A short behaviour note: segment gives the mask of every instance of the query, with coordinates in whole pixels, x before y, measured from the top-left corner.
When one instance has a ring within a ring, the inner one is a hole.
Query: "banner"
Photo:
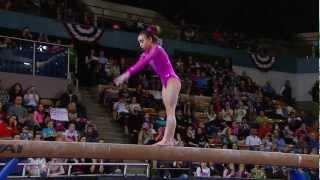
[[[52,120],[61,121],[67,122],[68,120],[68,113],[67,109],[63,108],[51,108],[50,111],[50,117]]]
[[[269,71],[272,67],[273,65],[276,61],[276,57],[274,56],[261,56],[260,54],[256,53],[251,53],[250,56],[252,60],[258,69],[262,71]]]
[[[77,24],[65,23],[65,26],[67,30],[72,37],[72,38],[76,39],[80,41],[94,42],[98,40],[103,34],[104,31],[101,29],[97,28],[93,26],[81,25]]]

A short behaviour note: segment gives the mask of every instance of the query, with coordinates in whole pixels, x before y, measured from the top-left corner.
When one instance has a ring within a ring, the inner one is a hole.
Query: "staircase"
[[[80,92],[82,100],[83,105],[86,107],[87,111],[88,119],[90,119],[97,127],[98,132],[99,134],[99,138],[104,140],[107,143],[116,143],[127,144],[129,143],[128,138],[128,137],[124,135],[124,133],[123,129],[120,125],[119,123],[115,122],[112,118],[112,117],[111,113],[107,112],[107,108],[103,106],[98,103],[98,95],[95,91],[94,89],[82,88],[80,88]]]
[[[90,119],[97,127],[100,139],[102,139],[107,143],[113,143],[128,144],[129,140],[127,136],[124,135],[124,131],[120,124],[116,122],[112,119],[112,115],[107,110],[105,106],[98,104],[98,91],[93,89],[83,88],[79,88],[82,100],[82,104],[86,107],[88,119]],[[132,174],[137,175],[146,174],[146,168],[139,166],[129,166],[127,169],[127,174]],[[146,163],[143,161],[129,160],[125,160],[124,163]]]

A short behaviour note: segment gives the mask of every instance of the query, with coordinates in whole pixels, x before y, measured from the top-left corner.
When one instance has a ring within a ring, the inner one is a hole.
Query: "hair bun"
[[[151,25],[147,27],[146,31],[154,35],[158,36],[160,33],[160,27],[157,25]]]

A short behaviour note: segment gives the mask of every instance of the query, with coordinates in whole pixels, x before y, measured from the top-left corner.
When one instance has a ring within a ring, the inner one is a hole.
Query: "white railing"
[[[123,176],[131,175],[127,173],[128,166],[142,166],[146,168],[145,174],[140,174],[138,175],[143,175],[147,177],[149,177],[150,168],[150,164],[146,163],[46,163],[46,167],[47,177],[50,177],[50,166],[68,166],[66,175],[62,175],[54,176],[55,177],[61,177],[80,176],[102,176],[109,175],[104,173],[98,174],[81,174],[73,175],[72,172],[72,167],[75,166],[90,166],[94,165],[101,166],[123,166],[123,170],[122,175]],[[21,176],[17,175],[13,176],[8,176],[11,178],[19,178],[36,177],[40,177],[40,174],[36,176],[31,176],[27,175],[26,170],[27,172],[26,168],[29,166],[40,166],[43,164],[35,163],[18,163],[18,166],[23,166],[22,172]],[[5,166],[5,163],[0,163],[0,166]],[[136,175],[138,174],[133,174]]]

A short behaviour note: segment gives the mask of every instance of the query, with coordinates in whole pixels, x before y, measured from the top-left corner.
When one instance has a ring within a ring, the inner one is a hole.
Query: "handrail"
[[[63,45],[54,43],[46,42],[32,40],[15,37],[9,36],[0,35],[0,38],[6,38],[18,40],[22,41],[26,41],[35,43],[48,44],[48,45],[61,46],[66,48],[70,48],[72,46],[68,45]]]
[[[124,166],[124,168],[123,175],[126,176],[127,174],[127,167],[130,166],[145,166],[146,168],[146,176],[149,177],[150,165],[151,164],[145,163],[54,163],[46,162],[47,168],[47,176],[50,176],[50,166],[68,166],[67,175],[55,176],[56,177],[65,177],[76,176],[71,174],[72,167],[75,166],[95,165],[112,166]],[[23,166],[22,175],[20,176],[9,176],[13,178],[24,177],[40,177],[40,173],[39,176],[26,176],[26,167],[29,166],[39,166],[42,164],[38,163],[18,163],[18,166]],[[103,175],[101,174],[83,174],[79,175],[75,175],[78,176],[92,176]],[[4,163],[0,163],[0,166],[4,166],[6,164]]]
[[[32,55],[32,76],[37,76],[36,71],[36,66],[38,66],[38,64],[36,61],[36,48],[40,45],[47,45],[56,46],[64,48],[63,50],[67,50],[66,55],[67,53],[66,63],[67,61],[67,68],[65,74],[66,72],[66,76],[65,78],[70,80],[70,73],[69,69],[70,63],[70,50],[71,46],[69,45],[64,45],[53,43],[38,41],[26,39],[15,37],[0,35],[0,38],[5,38],[17,40],[25,42],[30,42],[30,44],[32,43],[33,54]],[[42,65],[50,62],[51,61],[46,61],[48,62],[42,63]],[[54,76],[50,76],[49,74],[49,77],[56,77]],[[18,72],[11,72],[14,73],[20,73]]]

